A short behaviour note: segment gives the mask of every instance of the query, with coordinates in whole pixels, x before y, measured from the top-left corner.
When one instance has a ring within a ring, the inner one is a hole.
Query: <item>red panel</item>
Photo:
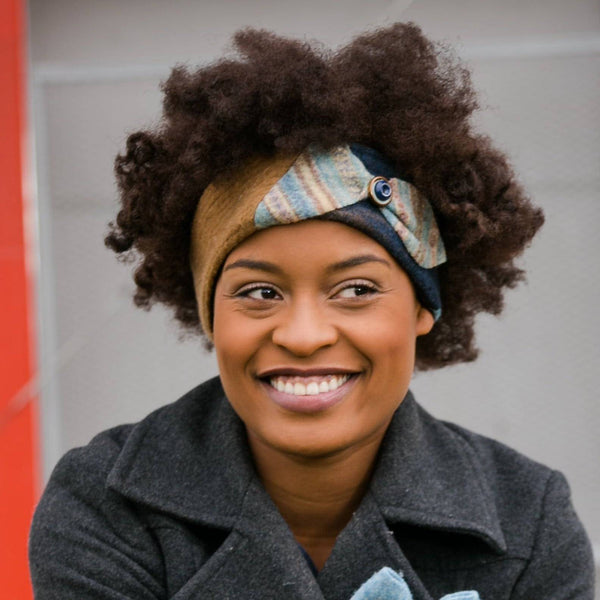
[[[32,598],[27,565],[27,534],[33,509],[35,489],[32,473],[32,448],[34,444],[32,424],[35,420],[34,405],[29,403],[14,415],[4,426],[0,435],[0,459],[2,463],[0,470],[0,490],[3,498],[0,504],[0,564],[1,598],[27,600]]]
[[[31,287],[27,267],[23,218],[24,204],[22,190],[23,167],[22,163],[25,107],[23,76],[25,37],[23,13],[23,0],[1,0],[0,5],[0,126],[2,141],[0,145],[0,580],[2,588],[2,597],[26,600],[32,598],[28,575],[26,554],[27,534],[35,499],[38,479],[35,431],[37,402],[27,394],[27,385],[33,373],[31,362],[33,334],[30,328]]]

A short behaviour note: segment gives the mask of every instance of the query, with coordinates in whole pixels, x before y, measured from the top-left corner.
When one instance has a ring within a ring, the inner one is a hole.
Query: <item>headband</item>
[[[438,319],[441,314],[440,288],[436,268],[446,260],[444,247],[430,203],[409,183],[399,178],[392,164],[376,151],[360,144],[338,146],[325,150],[312,144],[299,154],[270,157],[255,157],[231,177],[221,177],[207,187],[200,199],[192,227],[191,262],[203,331],[210,337],[212,333],[212,305],[215,285],[222,266],[230,252],[253,233],[269,227],[295,223],[308,219],[328,220],[343,223],[361,231],[382,245],[406,272],[413,284],[419,301]]]

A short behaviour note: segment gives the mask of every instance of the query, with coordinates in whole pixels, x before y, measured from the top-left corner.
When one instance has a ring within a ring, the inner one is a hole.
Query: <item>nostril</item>
[[[289,326],[277,328],[273,332],[272,339],[273,343],[295,354],[304,356],[312,354],[321,348],[330,346],[336,343],[338,337],[335,328],[314,323],[309,326]]]

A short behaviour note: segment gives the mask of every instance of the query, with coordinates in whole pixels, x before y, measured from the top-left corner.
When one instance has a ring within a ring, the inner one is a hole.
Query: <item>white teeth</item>
[[[306,387],[306,393],[309,395],[317,395],[319,392],[319,386],[320,385],[315,382],[310,382]]]
[[[351,376],[347,374],[342,375],[318,376],[301,377],[299,376],[278,376],[270,378],[270,385],[279,391],[288,394],[300,396],[311,395],[316,395],[333,391],[345,383]],[[304,382],[297,379],[304,379]]]

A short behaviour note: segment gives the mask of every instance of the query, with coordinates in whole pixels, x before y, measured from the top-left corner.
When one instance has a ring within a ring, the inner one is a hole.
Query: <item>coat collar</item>
[[[218,379],[213,379],[193,390],[175,403],[159,409],[133,428],[108,478],[109,487],[131,500],[187,520],[229,529],[240,526],[239,516],[249,491],[256,488],[257,479],[248,449],[243,425],[227,401]],[[409,393],[394,416],[382,445],[369,496],[378,507],[387,522],[405,523],[477,536],[498,552],[506,551],[506,546],[495,508],[494,498],[484,470],[475,452],[459,434],[421,409]]]
[[[429,528],[471,534],[486,542],[495,552],[504,553],[507,548],[496,509],[494,494],[484,468],[474,449],[456,428],[434,418],[418,405],[409,392],[394,417],[382,444],[378,463],[371,484],[371,490],[386,521],[411,524]]]

